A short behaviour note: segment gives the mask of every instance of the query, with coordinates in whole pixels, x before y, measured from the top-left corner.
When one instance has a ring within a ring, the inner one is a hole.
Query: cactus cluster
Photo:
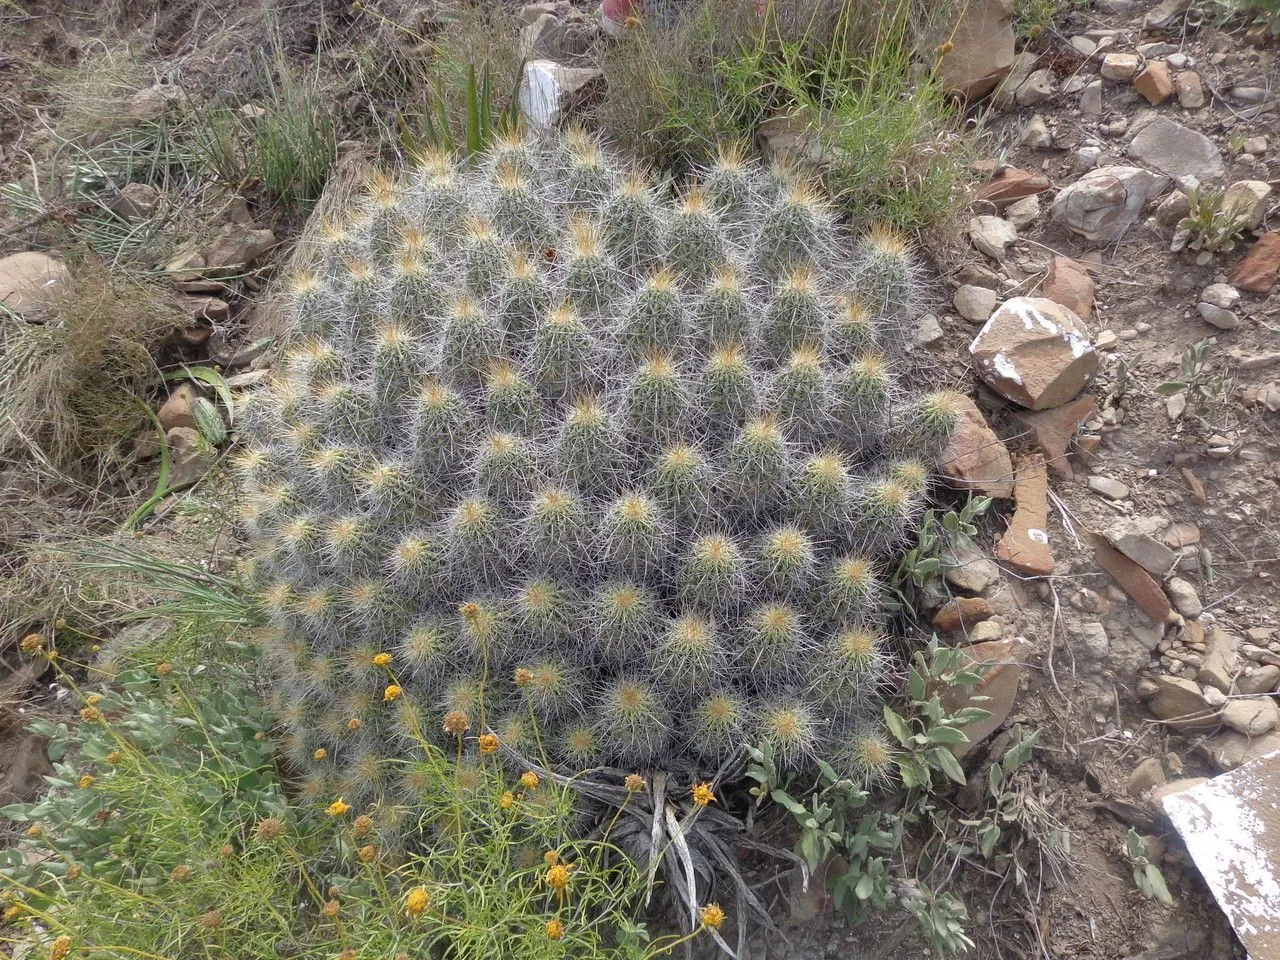
[[[862,778],[883,772],[888,754],[876,720],[885,681],[884,560],[905,540],[920,509],[930,468],[957,419],[954,396],[913,394],[893,373],[916,287],[908,246],[889,230],[849,239],[825,197],[787,168],[763,169],[732,150],[675,195],[613,158],[586,134],[571,132],[546,139],[507,136],[478,160],[425,156],[400,179],[379,176],[343,222],[325,225],[309,270],[291,281],[292,344],[271,388],[256,395],[241,413],[245,527],[261,548],[256,564],[260,603],[272,622],[270,651],[285,674],[280,707],[292,757],[309,769],[313,790],[366,798],[393,788],[395,763],[421,735],[457,742],[440,727],[494,732],[513,748],[578,770],[598,765],[709,774],[747,742],[770,742],[782,764],[801,768],[818,753]]]

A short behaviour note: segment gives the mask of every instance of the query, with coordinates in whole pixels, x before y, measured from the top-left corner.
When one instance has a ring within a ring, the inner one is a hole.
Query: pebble
[[[1085,87],[1079,99],[1079,107],[1082,114],[1086,116],[1100,116],[1102,112],[1102,92],[1103,84],[1101,80],[1094,80]]]
[[[1008,247],[1017,241],[1017,232],[1011,223],[997,216],[983,215],[971,218],[968,225],[969,235],[975,248],[995,260],[1002,260]]]
[[[1234,313],[1208,302],[1200,302],[1197,306],[1197,310],[1201,318],[1207,323],[1219,329],[1230,330],[1239,326],[1239,319]]]
[[[1136,74],[1140,61],[1138,54],[1124,53],[1108,53],[1103,58],[1100,70],[1101,75],[1104,79],[1119,82],[1131,79]]]
[[[1231,98],[1239,102],[1249,104],[1259,103],[1266,99],[1267,93],[1266,89],[1262,87],[1250,86],[1236,86],[1229,91]]]
[[[985,323],[991,315],[996,306],[998,296],[996,292],[984,287],[966,284],[959,287],[953,296],[953,303],[958,313],[967,320],[978,323]]]
[[[1085,146],[1078,149],[1074,154],[1072,170],[1072,174],[1080,174],[1096,168],[1102,156],[1102,148],[1095,146]]]
[[[1019,230],[1023,229],[1031,225],[1038,217],[1041,211],[1041,203],[1038,195],[1032,195],[1023,198],[1009,205],[1004,212],[1005,218]]]
[[[1036,114],[1029,120],[1018,141],[1023,145],[1032,148],[1047,148],[1051,146],[1053,141],[1052,135],[1043,116]]]
[[[1100,475],[1095,475],[1088,478],[1088,485],[1090,489],[1108,499],[1116,501],[1128,498],[1131,490],[1123,483],[1112,478]]]
[[[1201,294],[1200,300],[1223,309],[1232,309],[1240,299],[1241,295],[1239,291],[1231,285],[1223,283],[1216,283],[1208,285]]]
[[[1175,608],[1186,617],[1193,619],[1198,618],[1203,611],[1202,602],[1194,586],[1187,580],[1177,577],[1172,577],[1165,586]]]
[[[1199,74],[1193,70],[1181,70],[1174,76],[1174,88],[1180,104],[1183,108],[1190,110],[1200,109],[1205,105],[1206,99],[1203,81]]]

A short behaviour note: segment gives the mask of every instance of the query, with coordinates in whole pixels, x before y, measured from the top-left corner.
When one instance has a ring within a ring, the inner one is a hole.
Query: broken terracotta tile
[[[1044,459],[1037,454],[1020,462],[1014,487],[1016,509],[1009,527],[996,545],[996,555],[1027,576],[1047,576],[1053,574],[1054,560],[1048,537],[1047,473]]]
[[[1093,546],[1098,563],[1137,604],[1148,616],[1160,623],[1167,622],[1172,611],[1169,600],[1158,582],[1143,568],[1119,551],[1113,548],[1101,535],[1086,531],[1086,535]]]
[[[988,201],[999,206],[1049,190],[1053,186],[1046,176],[1007,166],[977,191],[976,199]]]
[[[959,597],[949,601],[937,611],[932,622],[935,629],[941,632],[950,632],[969,627],[993,616],[994,610],[989,601],[980,597]]]
[[[1068,457],[1068,449],[1081,424],[1093,416],[1096,409],[1096,399],[1091,395],[1083,395],[1065,404],[1041,411],[1020,413],[1018,419],[1027,428],[1030,438],[1042,454],[1048,467],[1056,473],[1068,477],[1074,476]]]
[[[981,682],[968,695],[959,685],[942,690],[942,699],[947,711],[953,713],[966,706],[977,706],[990,712],[989,718],[964,727],[970,742],[951,746],[952,751],[958,758],[962,758],[989,736],[1005,721],[1015,706],[1019,683],[1032,649],[1031,645],[1025,638],[1017,637],[1012,639],[982,642],[964,648],[966,659],[973,665],[987,664],[988,668]]]

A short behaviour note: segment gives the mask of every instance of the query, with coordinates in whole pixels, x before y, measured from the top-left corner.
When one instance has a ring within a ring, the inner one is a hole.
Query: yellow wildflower
[[[90,707],[96,707],[102,700],[102,696],[95,694],[91,694],[86,697],[86,704]]]
[[[495,735],[491,733],[480,735],[478,742],[479,748],[482,754],[491,754],[497,751],[499,747],[499,738]]]
[[[717,903],[711,903],[701,908],[700,917],[703,925],[711,929],[718,929],[723,924],[726,915],[723,909]]]
[[[547,850],[543,855],[543,859],[546,866],[549,867],[555,866],[559,861],[559,854],[553,850]]]
[[[94,775],[86,774],[80,777],[78,784],[81,789],[87,789],[91,787],[95,781]]]
[[[27,837],[32,838],[36,838],[42,835],[42,828],[37,824],[32,824],[25,832]]]
[[[163,662],[157,665],[156,670],[157,674],[164,676],[170,674],[173,669],[173,665],[167,662]]]
[[[340,797],[332,803],[326,809],[326,813],[332,817],[339,817],[345,815],[352,808]]]
[[[36,632],[23,637],[19,644],[20,648],[23,653],[32,654],[37,653],[43,649],[45,642],[45,638]]]
[[[339,901],[335,899],[330,899],[324,903],[321,909],[322,916],[327,919],[334,919],[338,917],[341,910],[341,906]]]
[[[546,934],[549,939],[555,941],[561,940],[565,934],[565,925],[560,919],[552,919],[546,923]]]
[[[377,858],[377,851],[375,845],[369,844],[362,847],[358,850],[358,857],[362,863],[371,863]]]
[[[507,791],[502,794],[500,801],[500,807],[505,810],[510,808],[515,805],[516,799],[514,793]]]
[[[409,891],[405,901],[405,913],[411,920],[416,920],[429,908],[431,899],[429,892],[423,887],[417,887]]]
[[[73,941],[69,935],[60,935],[53,943],[50,949],[49,956],[49,960],[64,960],[69,955]]]
[[[715,795],[710,784],[701,781],[693,786],[691,791],[694,804],[698,807],[705,807],[716,800]]]
[[[530,790],[536,789],[540,782],[538,775],[532,771],[527,771],[520,776],[520,783],[525,789]]]
[[[515,669],[514,677],[514,681],[517,686],[527,686],[533,679],[533,673],[528,669],[523,667]]]
[[[195,870],[189,865],[181,864],[173,868],[170,875],[174,881],[181,882],[190,878]]]
[[[327,749],[322,747],[316,749],[313,753],[313,759],[319,761],[324,760],[327,756]]]
[[[80,716],[83,722],[96,722],[102,719],[102,714],[96,707],[90,706],[80,709]]]
[[[386,687],[384,693],[384,702],[393,702],[399,699],[403,695],[403,690],[399,685],[391,684]]]
[[[447,713],[443,719],[442,728],[445,733],[454,736],[461,736],[470,726],[470,722],[466,715],[459,711],[454,710]]]
[[[570,881],[570,874],[568,866],[563,864],[556,864],[547,871],[544,878],[546,884],[558,893],[562,893],[568,888]]]
[[[381,652],[373,657],[373,664],[378,667],[386,667],[391,664],[392,658],[390,654],[386,652]]]
[[[362,721],[358,718],[351,718],[347,723],[347,728],[352,731],[358,731],[362,725]]]
[[[643,790],[647,787],[647,782],[644,777],[638,774],[632,773],[625,778],[624,785],[628,792],[637,792]]]
[[[106,755],[105,760],[109,765],[114,765],[118,763],[121,756],[119,750],[113,750]]]

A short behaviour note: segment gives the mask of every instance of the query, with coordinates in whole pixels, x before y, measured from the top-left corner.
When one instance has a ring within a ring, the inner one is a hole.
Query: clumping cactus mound
[[[322,231],[313,269],[292,279],[292,346],[275,381],[242,412],[245,525],[262,548],[256,564],[261,606],[273,621],[271,654],[285,673],[281,710],[293,758],[311,771],[311,790],[364,798],[410,788],[384,760],[408,757],[421,736],[456,746],[490,730],[515,750],[578,770],[599,765],[710,775],[746,743],[769,742],[783,765],[799,769],[821,754],[861,779],[883,774],[890,756],[876,721],[886,680],[882,608],[886,559],[905,541],[918,515],[930,469],[958,418],[953,395],[917,395],[893,372],[916,287],[906,243],[888,230],[852,241],[822,194],[784,168],[764,170],[731,152],[673,196],[609,155],[588,135],[572,132],[547,140],[507,137],[476,161],[427,156],[400,181],[378,177],[347,219]]]

